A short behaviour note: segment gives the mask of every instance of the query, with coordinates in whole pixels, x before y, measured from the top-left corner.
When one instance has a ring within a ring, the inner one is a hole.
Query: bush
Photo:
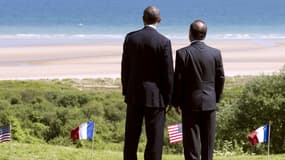
[[[280,72],[282,73],[269,76],[265,75],[257,77],[253,80],[248,83],[243,91],[241,96],[237,104],[238,110],[235,114],[235,126],[236,130],[240,130],[242,132],[234,137],[237,139],[243,139],[244,147],[245,151],[251,151],[251,147],[247,141],[246,137],[250,132],[259,127],[266,124],[270,121],[272,122],[271,135],[271,151],[274,153],[285,153],[285,143],[284,139],[285,131],[285,121],[284,117],[285,113],[285,72]],[[262,147],[262,145],[258,145],[255,152],[260,152],[265,153],[265,147]]]

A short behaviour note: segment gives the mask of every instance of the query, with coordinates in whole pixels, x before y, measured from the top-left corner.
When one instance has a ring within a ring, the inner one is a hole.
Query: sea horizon
[[[281,40],[285,39],[285,11],[283,8],[285,1],[277,0],[273,3],[266,1],[253,0],[251,1],[241,0],[237,2],[233,1],[221,0],[215,2],[203,0],[200,2],[189,0],[182,0],[177,2],[157,0],[149,1],[139,1],[135,3],[130,0],[121,1],[111,0],[105,2],[101,1],[84,0],[80,1],[74,0],[51,1],[45,0],[24,0],[26,1],[16,0],[11,1],[5,0],[0,0],[0,46],[34,45],[64,43],[98,43],[103,41],[110,42],[122,42],[126,33],[143,28],[142,16],[144,8],[149,5],[154,5],[160,8],[162,20],[157,29],[173,41],[183,42],[188,41],[188,36],[189,24],[196,19],[203,19],[208,25],[208,31],[207,40]]]
[[[104,27],[92,26],[85,26],[82,23],[81,26],[61,26],[49,27],[39,26],[11,27],[6,27],[0,26],[0,47],[22,46],[29,45],[69,44],[84,43],[104,43],[113,42],[122,43],[126,34],[129,32],[137,30],[143,28],[143,24],[136,26],[130,26],[112,27],[108,26]],[[238,26],[224,26],[223,30],[222,27],[208,25],[208,34],[206,40],[209,41],[238,41],[245,40],[266,41],[270,40],[271,41],[285,40],[285,29],[282,31],[274,30],[274,32],[264,31],[268,26],[252,27],[254,26],[249,27],[241,26],[239,31],[230,30]],[[188,42],[188,31],[189,26],[168,26],[161,24],[158,27],[158,31],[163,34],[167,37],[174,42]]]

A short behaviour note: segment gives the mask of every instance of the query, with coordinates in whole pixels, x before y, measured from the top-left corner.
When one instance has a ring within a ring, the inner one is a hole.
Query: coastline
[[[122,46],[123,42],[119,40],[115,42],[104,41],[106,42],[86,43],[58,44],[40,45],[18,46],[10,46],[0,47],[0,80],[21,80],[52,79],[58,79],[73,78],[77,79],[92,78],[120,78],[120,73]],[[259,40],[210,40],[205,41],[212,47],[219,48],[222,52],[225,71],[226,76],[248,75],[271,74],[279,71],[285,63],[285,54],[283,53],[285,49],[285,39]],[[190,44],[188,42],[176,41],[172,40],[173,57],[175,63],[175,50]]]

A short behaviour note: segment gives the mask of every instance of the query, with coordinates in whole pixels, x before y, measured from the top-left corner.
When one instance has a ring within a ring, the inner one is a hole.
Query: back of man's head
[[[143,20],[145,25],[148,25],[158,23],[161,21],[160,12],[160,11],[157,7],[153,6],[147,6],[149,7],[145,8],[143,16]]]
[[[191,24],[190,29],[190,39],[193,40],[201,40],[205,39],[207,32],[207,26],[205,22],[201,20],[196,20]]]

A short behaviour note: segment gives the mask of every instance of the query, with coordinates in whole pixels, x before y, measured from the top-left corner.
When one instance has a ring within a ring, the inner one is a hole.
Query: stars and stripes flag
[[[10,125],[4,125],[6,126],[1,126],[0,129],[0,143],[7,141],[10,141],[11,139],[11,134]]]
[[[179,124],[175,124],[171,125],[168,126],[168,132],[169,136],[170,144],[173,144],[179,142],[183,140],[182,128],[182,124],[180,122]]]

